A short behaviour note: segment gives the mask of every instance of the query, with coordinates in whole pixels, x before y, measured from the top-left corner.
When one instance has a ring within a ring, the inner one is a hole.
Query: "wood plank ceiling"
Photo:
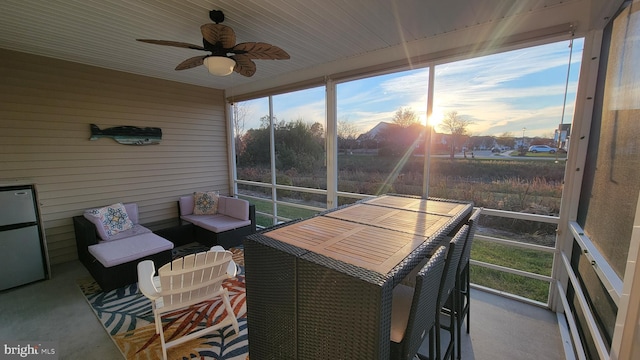
[[[307,73],[317,75],[318,71],[308,71],[324,65],[321,75],[327,75],[342,62],[362,56],[375,57],[377,52],[396,48],[401,49],[404,44],[506,21],[518,22],[525,16],[534,16],[540,19],[557,18],[557,23],[571,17],[556,15],[569,12],[588,13],[593,3],[602,3],[606,0],[394,0],[250,0],[188,0],[180,1],[158,0],[1,0],[0,5],[0,48],[8,49],[138,74],[208,87],[226,89],[300,73],[295,79],[299,81]],[[249,79],[235,73],[226,77],[210,76],[204,67],[175,72],[174,67],[186,58],[204,54],[196,50],[169,47],[135,42],[136,38],[161,39],[201,44],[200,24],[209,23],[208,12],[212,9],[223,10],[227,19],[223,23],[235,29],[237,42],[260,41],[280,46],[291,55],[291,59],[282,61],[257,60],[257,73]]]

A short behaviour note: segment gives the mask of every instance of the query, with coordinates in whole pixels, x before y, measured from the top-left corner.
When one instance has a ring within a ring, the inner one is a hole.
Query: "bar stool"
[[[467,321],[466,330],[468,334],[470,330],[470,253],[482,208],[478,208],[472,214],[467,223],[469,226],[469,230],[461,257],[456,277],[456,293],[458,297],[456,304],[457,308],[456,313],[457,341],[457,358],[461,360],[461,330],[465,317]]]
[[[396,286],[393,291],[390,339],[391,360],[408,360],[416,356],[420,359],[433,359],[435,351],[434,344],[434,326],[436,322],[436,318],[439,314],[438,299],[440,285],[445,265],[446,246],[440,246],[415,276],[415,288],[401,284]],[[417,352],[428,330],[429,336],[429,358]]]
[[[465,224],[456,234],[450,242],[441,285],[438,296],[438,315],[444,314],[449,316],[449,324],[445,325],[441,323],[440,315],[436,317],[436,358],[441,360],[444,359],[452,359],[455,357],[456,345],[456,318],[457,300],[458,296],[455,288],[457,272],[466,239],[469,232],[469,225]],[[449,331],[450,338],[443,355],[441,345],[441,329]]]

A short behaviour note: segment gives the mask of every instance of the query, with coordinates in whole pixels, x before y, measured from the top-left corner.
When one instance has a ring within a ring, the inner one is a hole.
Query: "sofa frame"
[[[249,208],[249,219],[252,224],[245,226],[221,232],[215,232],[201,227],[193,223],[193,237],[197,242],[207,246],[212,246],[219,245],[227,249],[242,245],[244,237],[256,232],[256,218],[255,205],[250,203]],[[177,201],[179,222],[181,226],[192,223],[180,218],[180,201]]]
[[[73,219],[78,255],[79,259],[103,290],[105,292],[137,282],[137,264],[142,261],[147,260],[152,260],[159,267],[172,261],[172,250],[167,250],[128,262],[110,267],[106,267],[91,254],[87,248],[91,245],[98,244],[99,241],[94,224],[82,216],[74,216]]]

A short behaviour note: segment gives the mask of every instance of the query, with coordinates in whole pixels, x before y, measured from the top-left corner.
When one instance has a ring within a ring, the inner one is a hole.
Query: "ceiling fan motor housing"
[[[224,15],[222,11],[218,10],[212,10],[209,12],[209,16],[212,21],[217,24],[223,22],[224,20]]]

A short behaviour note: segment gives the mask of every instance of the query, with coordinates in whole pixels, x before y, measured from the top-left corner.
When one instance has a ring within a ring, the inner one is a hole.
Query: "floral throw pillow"
[[[120,232],[133,228],[133,223],[130,219],[123,204],[122,203],[118,203],[109,206],[88,211],[88,214],[98,219],[106,236],[110,237],[114,236]]]
[[[193,215],[212,215],[217,213],[218,206],[219,200],[219,192],[195,192],[194,195],[194,206]]]

